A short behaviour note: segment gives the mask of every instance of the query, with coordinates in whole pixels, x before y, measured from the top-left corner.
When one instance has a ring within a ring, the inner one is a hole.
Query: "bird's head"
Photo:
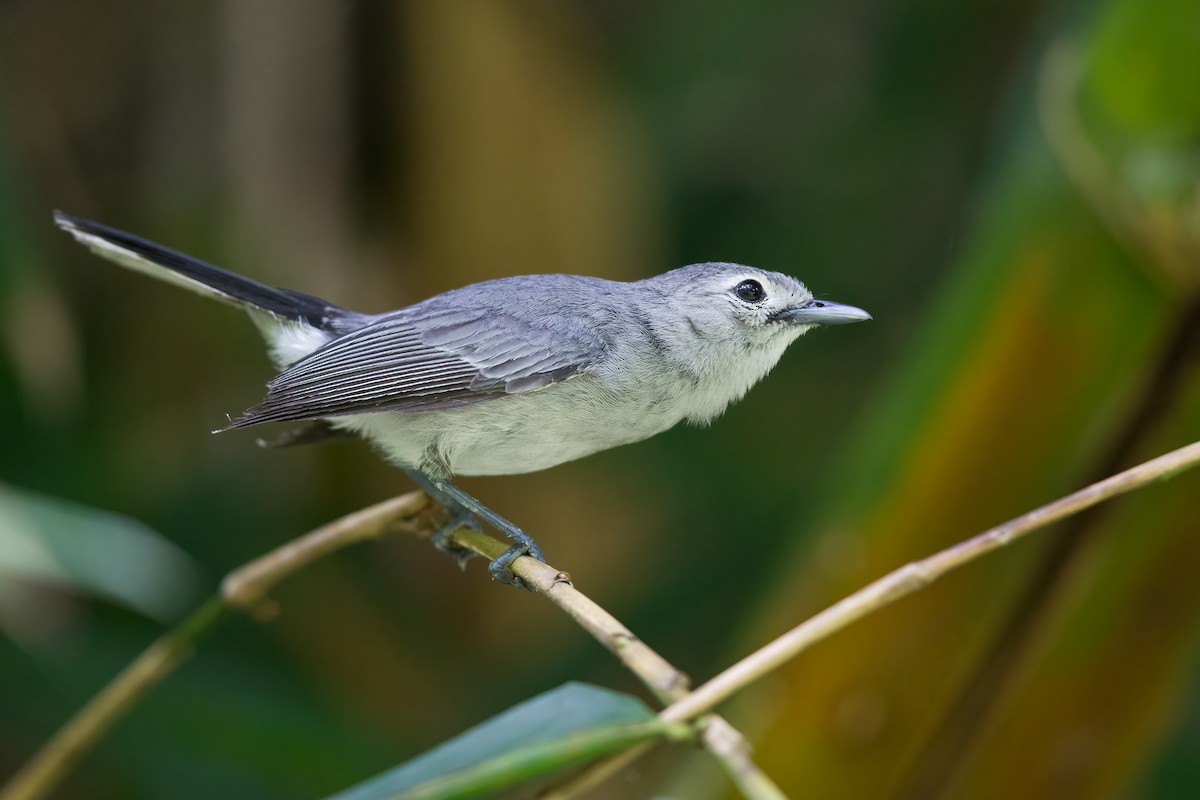
[[[653,344],[668,364],[689,385],[687,419],[701,423],[709,421],[769,372],[795,338],[818,326],[843,324],[870,319],[870,314],[858,308],[816,298],[800,281],[786,275],[732,263],[716,262],[686,266],[633,285],[644,295],[641,301],[644,317],[653,333]]]
[[[766,346],[782,341],[785,345],[813,327],[844,324],[871,319],[870,314],[856,307],[814,298],[813,293],[801,282],[787,275],[732,263],[714,262],[686,266],[651,279],[661,292],[661,303],[677,315],[698,338],[714,338],[745,347]]]

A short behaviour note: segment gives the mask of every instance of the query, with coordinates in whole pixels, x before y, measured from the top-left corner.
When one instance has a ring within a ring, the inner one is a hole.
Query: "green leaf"
[[[196,567],[185,553],[153,530],[131,518],[0,484],[0,586],[19,591],[24,584],[54,584],[78,593],[98,596],[158,619],[169,619],[194,600],[198,580]],[[27,606],[18,602],[15,594],[0,592],[0,603],[11,602],[13,614]]]
[[[327,800],[378,800],[382,798],[465,798],[490,793],[589,759],[622,750],[644,741],[664,738],[679,739],[689,735],[686,726],[664,723],[639,700],[634,697],[587,684],[570,682],[522,703],[449,740],[415,758],[332,797]]]

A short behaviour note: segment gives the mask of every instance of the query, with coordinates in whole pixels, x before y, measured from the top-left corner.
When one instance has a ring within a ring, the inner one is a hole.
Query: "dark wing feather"
[[[420,305],[381,318],[332,342],[291,365],[268,384],[267,398],[227,426],[233,428],[275,421],[314,419],[383,410],[432,410],[478,402],[503,395],[533,391],[575,375],[593,365],[605,346],[593,327],[582,320],[566,316],[530,320],[486,309],[431,308]]]

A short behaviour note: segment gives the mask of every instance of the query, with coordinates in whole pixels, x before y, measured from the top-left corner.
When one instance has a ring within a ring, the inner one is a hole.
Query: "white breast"
[[[515,474],[540,470],[616,446],[645,439],[675,425],[683,418],[676,404],[664,402],[636,389],[624,393],[606,388],[594,374],[582,374],[544,389],[524,394],[503,396],[458,408],[419,412],[386,412],[354,415],[333,420],[338,427],[355,431],[372,441],[391,459],[402,465],[437,473],[440,461],[450,474],[471,475]]]

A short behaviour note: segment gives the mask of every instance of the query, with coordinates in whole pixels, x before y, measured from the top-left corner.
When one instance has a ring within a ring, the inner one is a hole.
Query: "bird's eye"
[[[762,286],[758,281],[752,280],[744,280],[734,288],[734,292],[737,297],[745,302],[756,303],[764,299],[766,293]]]

